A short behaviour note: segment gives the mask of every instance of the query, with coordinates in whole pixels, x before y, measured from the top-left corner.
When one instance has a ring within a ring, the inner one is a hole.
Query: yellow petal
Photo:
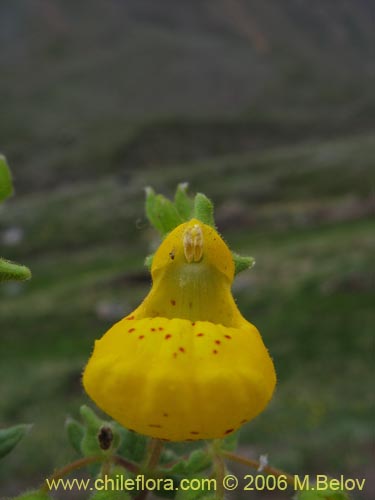
[[[156,317],[137,320],[124,319],[112,327],[102,339],[96,342],[94,352],[86,368],[83,381],[86,390],[98,406],[126,427],[147,435],[176,441],[194,439],[220,438],[232,432],[261,412],[271,397],[275,383],[275,375],[272,362],[256,328],[247,322],[247,328],[239,329],[203,321],[192,322],[187,320]]]

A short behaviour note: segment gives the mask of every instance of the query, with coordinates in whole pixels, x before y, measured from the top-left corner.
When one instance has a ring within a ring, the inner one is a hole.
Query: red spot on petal
[[[225,434],[229,434],[233,432],[235,430],[233,429],[229,429],[225,431]]]
[[[164,338],[167,340],[168,339],[172,337],[172,335],[170,334],[166,334]]]
[[[214,353],[212,354],[216,354],[219,352],[216,350],[211,351]]]
[[[179,351],[183,353],[185,352],[185,349],[183,347],[179,347]]]
[[[190,434],[195,435],[199,435],[199,432],[197,431],[191,431]]]
[[[215,340],[215,343],[218,345],[222,344],[221,343],[221,341],[219,340]]]
[[[242,424],[243,424],[247,422],[247,421],[248,420],[244,419],[239,423]]]
[[[142,339],[144,338],[144,335],[141,335],[137,338]]]
[[[163,417],[168,417],[169,416],[168,413],[163,413]]]
[[[225,338],[229,339],[233,338],[229,335],[224,335]]]
[[[128,333],[130,333],[136,330],[134,329],[136,328],[130,328],[128,331]]]
[[[134,319],[134,315],[128,317],[125,319],[129,320],[133,320]]]
[[[194,325],[197,323],[193,322],[191,324],[192,326],[196,326]]]
[[[202,333],[198,333],[197,336],[200,337],[204,336],[204,334]]]
[[[163,331],[165,329],[162,327],[158,327],[158,328],[159,331]]]
[[[177,357],[177,353],[175,351],[173,354],[174,359],[175,358]]]
[[[175,306],[176,305],[176,301],[173,299],[172,298],[170,302],[172,306]]]
[[[156,328],[151,328],[150,331],[155,332],[156,330]]]

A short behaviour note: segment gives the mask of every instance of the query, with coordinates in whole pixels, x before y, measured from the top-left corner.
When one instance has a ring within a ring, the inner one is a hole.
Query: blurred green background
[[[144,187],[148,185],[171,197],[178,182],[189,181],[191,192],[202,191],[215,201],[218,227],[233,250],[256,257],[257,267],[237,277],[233,291],[243,314],[258,326],[274,359],[279,378],[277,391],[269,409],[242,430],[241,449],[253,457],[267,452],[271,463],[294,473],[318,473],[367,478],[365,492],[354,497],[368,499],[375,496],[375,479],[371,472],[371,447],[374,441],[374,314],[375,100],[375,55],[374,5],[371,0],[347,0],[339,2],[296,0],[191,0],[187,2],[143,0],[1,0],[0,9],[0,151],[6,155],[13,172],[16,195],[0,208],[0,254],[28,265],[34,273],[31,282],[0,285],[0,426],[33,421],[33,430],[0,465],[0,497],[37,485],[56,467],[75,457],[62,430],[67,414],[77,416],[79,406],[86,401],[79,376],[95,341],[112,323],[136,307],[151,284],[142,260],[158,242],[143,213]],[[288,497],[277,492],[269,498]]]

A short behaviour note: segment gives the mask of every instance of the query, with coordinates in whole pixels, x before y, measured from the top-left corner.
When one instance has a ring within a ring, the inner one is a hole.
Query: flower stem
[[[48,492],[49,488],[48,484],[56,480],[69,474],[74,471],[82,468],[93,463],[104,461],[102,456],[91,456],[89,457],[85,457],[68,464],[54,472],[51,476],[45,480],[43,484],[40,488],[40,491],[44,492]]]
[[[164,443],[160,439],[152,438],[149,447],[145,465],[144,464],[144,469],[148,475],[155,469],[159,462],[160,457]],[[143,490],[138,495],[135,500],[143,500],[147,498],[149,491],[147,490]]]
[[[133,462],[130,461],[119,455],[115,455],[110,458],[110,459],[113,463],[122,467],[135,474],[139,473],[139,466]]]
[[[148,471],[152,471],[157,465],[158,464],[164,443],[160,439],[152,438],[151,442],[150,443],[148,459],[146,464],[146,468]]]
[[[257,470],[262,466],[259,461],[240,456],[230,452],[222,451],[222,456],[228,459],[248,466]],[[269,475],[278,476],[284,476],[286,480],[289,485],[294,487],[294,477],[291,475],[285,472],[267,465],[266,465],[261,469]]]
[[[107,457],[101,456],[91,456],[83,458],[68,464],[65,466],[55,471],[49,478],[45,480],[43,484],[40,488],[40,491],[45,492],[49,491],[48,481],[50,483],[69,474],[74,471],[82,468],[93,463],[98,463],[102,462],[105,464],[113,463],[122,467],[136,474],[140,471],[138,465],[118,455]]]
[[[217,489],[216,490],[216,498],[219,500],[224,500],[225,493],[223,483],[224,485],[225,469],[225,464],[221,453],[219,452],[213,446],[213,459],[214,467],[216,478]]]

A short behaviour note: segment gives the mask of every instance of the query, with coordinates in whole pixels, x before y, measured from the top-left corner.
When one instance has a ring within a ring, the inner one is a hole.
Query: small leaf
[[[4,156],[0,154],[0,202],[11,195],[13,191],[12,181],[10,171]]]
[[[100,427],[104,422],[103,420],[99,418],[91,408],[83,404],[80,408],[80,413],[85,423],[87,428],[94,429],[98,430]]]
[[[187,221],[191,219],[194,205],[193,199],[187,195],[188,183],[179,183],[175,195],[174,201],[177,211],[181,217],[183,221]]]
[[[245,270],[251,269],[255,264],[255,260],[253,257],[247,256],[249,257],[241,256],[239,255],[233,252],[232,251],[232,255],[235,266],[235,275]]]
[[[182,460],[169,469],[168,470],[169,473],[185,476],[195,474],[199,472],[203,471],[210,467],[212,463],[212,459],[206,451],[201,449],[196,450],[192,451],[187,460]]]
[[[194,217],[204,223],[214,228],[215,228],[214,214],[214,210],[213,203],[205,195],[201,193],[197,193],[194,200]]]
[[[120,445],[118,449],[118,454],[134,462],[139,463],[143,461],[147,453],[148,439],[147,437],[126,429],[116,422],[112,422],[112,425],[117,431],[121,437],[121,441]]]
[[[31,425],[24,424],[20,424],[9,428],[0,430],[0,458],[4,456],[9,453],[31,428]]]
[[[27,267],[20,265],[14,263],[4,259],[0,258],[0,282],[3,281],[18,280],[22,281],[23,280],[27,280],[31,278],[31,271]]]
[[[68,417],[65,424],[65,427],[68,437],[70,443],[79,454],[81,451],[81,445],[84,434],[84,428],[79,422],[72,418]]]
[[[145,259],[144,264],[148,269],[151,269],[152,264],[153,260],[154,254],[150,254],[152,255],[148,255]]]
[[[160,233],[162,238],[176,227],[183,222],[183,221],[176,208],[172,202],[162,195],[156,195],[153,189],[147,186],[146,191],[146,215],[150,222]]]

